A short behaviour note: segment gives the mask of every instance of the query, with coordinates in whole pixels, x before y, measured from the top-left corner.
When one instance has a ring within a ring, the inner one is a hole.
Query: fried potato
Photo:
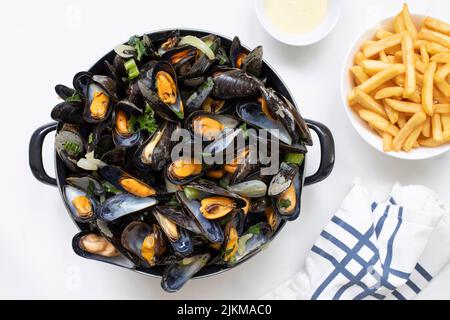
[[[427,117],[426,116],[423,112],[418,112],[420,113],[417,113],[409,119],[405,125],[398,133],[395,137],[392,144],[392,147],[394,151],[400,151],[402,148],[405,141],[412,132],[425,122]]]
[[[391,32],[381,28],[379,29],[378,29],[375,35],[375,38],[379,40],[381,40],[389,37],[394,35],[395,34]]]
[[[401,86],[398,86],[394,87],[387,87],[380,90],[376,92],[375,97],[376,100],[379,100],[388,98],[395,97],[399,98],[403,96],[404,88],[400,87]]]
[[[422,105],[414,103],[403,101],[396,100],[387,98],[389,99],[386,99],[386,103],[395,110],[399,112],[407,113],[411,113],[413,114],[418,113],[422,111]]]
[[[441,53],[433,55],[430,60],[438,63],[449,64],[450,62],[450,53]]]
[[[385,111],[382,105],[377,102],[377,101],[367,94],[362,90],[358,88],[355,88],[355,96],[354,101],[359,104],[363,107],[367,109],[376,113],[385,118],[387,118],[387,116]]]
[[[427,138],[431,137],[431,118],[429,117],[428,116],[424,124],[422,131],[422,135]]]
[[[403,94],[404,98],[409,98],[415,92],[416,88],[415,62],[415,60],[412,36],[408,33],[403,36],[402,43],[403,62],[406,68],[405,71],[405,89]]]
[[[394,30],[396,34],[402,33],[402,32],[406,31],[406,28],[403,17],[403,12],[402,12],[394,18]]]
[[[401,44],[402,39],[406,32],[402,32],[381,40],[375,41],[376,42],[370,44],[363,48],[363,53],[365,57],[369,58],[379,53],[379,52],[384,50]]]
[[[375,90],[388,81],[396,77],[396,76],[405,72],[405,66],[400,64],[395,64],[390,67],[378,73],[360,85],[359,86],[360,89],[367,93],[371,92]]]
[[[434,75],[437,67],[437,63],[435,62],[430,62],[427,67],[424,77],[422,92],[422,102],[423,108],[426,113],[431,116],[433,115],[433,103],[434,105],[433,95]]]
[[[441,119],[441,115],[436,113],[433,116],[431,119],[432,127],[432,133],[433,139],[437,141],[441,141],[443,140],[443,136]]]
[[[448,49],[450,48],[450,36],[448,36],[438,32],[425,29],[423,29],[419,32],[418,37],[418,39],[425,40],[432,42],[434,42]],[[366,56],[367,57],[366,53],[364,53]],[[381,40],[379,41],[383,41],[385,40]]]
[[[434,18],[430,17],[426,17],[424,21],[424,26],[444,34],[450,36],[450,25],[444,22]]]
[[[450,114],[450,104],[435,104],[434,107],[434,111],[435,113],[444,114]]]
[[[422,60],[421,60],[424,65],[428,64],[430,60],[430,57],[425,44],[422,44],[420,47],[420,55]]]
[[[369,76],[366,74],[361,66],[357,65],[350,68],[350,70],[352,73],[354,77],[356,84],[359,85],[369,79]]]
[[[395,136],[398,134],[399,130],[396,126],[393,125],[387,120],[378,114],[368,110],[363,109],[359,111],[359,113],[360,117],[374,127],[393,136]]]
[[[423,129],[424,123],[422,124],[412,131],[412,133],[408,136],[403,145],[403,150],[407,152],[409,152],[417,145],[417,141]]]
[[[390,63],[385,62],[376,60],[372,60],[369,59],[362,61],[361,65],[365,73],[370,75],[372,76],[392,66],[392,64]]]
[[[402,13],[404,24],[405,28],[413,38],[416,38],[418,32],[410,14],[408,6],[406,3],[404,3]]]
[[[393,136],[387,133],[383,133],[382,135],[383,141],[383,150],[384,152],[388,152],[392,151],[392,148]]]
[[[445,81],[447,77],[450,73],[450,64],[446,64],[437,70],[435,75],[434,77],[434,81],[438,84],[439,84]]]

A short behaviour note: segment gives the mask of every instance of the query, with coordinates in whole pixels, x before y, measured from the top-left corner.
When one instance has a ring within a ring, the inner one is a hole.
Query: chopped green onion
[[[189,35],[184,37],[183,37],[180,41],[178,45],[181,46],[186,45],[190,45],[196,48],[204,53],[210,60],[214,60],[215,59],[215,55],[213,51],[211,49],[204,41],[199,38],[194,36]]]
[[[291,205],[291,201],[288,199],[280,199],[278,202],[278,206],[283,209],[286,209],[290,207]]]
[[[285,157],[284,162],[292,164],[301,165],[303,162],[305,157],[304,154],[298,153],[287,153]]]
[[[68,141],[68,142],[63,143],[63,146],[64,148],[69,154],[73,156],[77,156],[79,155],[81,151],[81,147],[77,143]]]
[[[198,199],[199,195],[199,191],[196,189],[189,187],[185,187],[184,190],[185,196],[190,200]]]
[[[139,76],[139,70],[134,59],[131,59],[126,62],[125,63],[124,65],[128,75],[128,79],[131,80],[132,80]]]

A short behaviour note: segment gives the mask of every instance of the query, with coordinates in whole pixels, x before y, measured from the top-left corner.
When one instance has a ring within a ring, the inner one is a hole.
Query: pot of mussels
[[[326,125],[310,120],[304,120],[288,89],[272,68],[263,59],[263,47],[249,49],[241,44],[238,37],[231,39],[208,32],[193,30],[165,30],[140,36],[132,36],[129,41],[114,48],[87,71],[77,72],[71,85],[57,85],[54,90],[61,100],[51,111],[53,122],[36,130],[30,141],[29,160],[32,173],[41,182],[58,187],[67,210],[79,230],[72,242],[74,252],[84,258],[104,262],[161,278],[161,287],[168,292],[177,292],[189,279],[214,275],[230,269],[248,260],[269,244],[288,222],[300,218],[303,187],[322,181],[331,173],[334,165],[334,140]],[[49,176],[43,167],[42,148],[45,137],[55,131],[55,179]],[[308,148],[313,145],[310,129],[317,134],[321,152],[319,168],[315,174],[305,177],[305,166]]]

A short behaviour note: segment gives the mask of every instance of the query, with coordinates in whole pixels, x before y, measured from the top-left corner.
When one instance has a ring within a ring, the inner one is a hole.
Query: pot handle
[[[321,158],[319,167],[318,171],[314,174],[310,176],[305,178],[304,185],[311,185],[320,182],[328,177],[331,173],[333,169],[335,161],[335,146],[333,137],[331,132],[328,127],[321,123],[315,121],[309,120],[305,120],[309,128],[313,130],[318,136],[320,144],[321,152]]]
[[[53,186],[57,185],[56,179],[49,176],[46,172],[44,168],[42,156],[42,149],[45,138],[49,133],[56,130],[58,123],[54,122],[42,126],[35,131],[32,136],[30,141],[29,148],[29,162],[30,168],[35,178],[42,183]]]

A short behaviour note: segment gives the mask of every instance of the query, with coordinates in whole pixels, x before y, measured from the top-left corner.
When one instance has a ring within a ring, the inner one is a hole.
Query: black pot
[[[43,165],[42,156],[42,147],[45,138],[49,133],[58,130],[58,124],[54,122],[42,126],[35,131],[31,138],[29,148],[29,162],[31,170],[36,179],[45,184],[53,186],[57,186],[61,194],[65,179],[69,173],[63,163],[55,152],[55,166],[56,178],[50,177],[46,172]],[[314,184],[323,180],[329,176],[334,166],[335,156],[335,150],[333,137],[329,129],[323,124],[310,120],[306,120],[308,125],[317,135],[320,141],[321,157],[319,168],[315,174],[305,178],[304,183],[305,186]],[[273,88],[294,103],[292,96],[286,86],[273,69],[264,61],[263,68],[263,72],[267,77],[267,85]],[[210,265],[203,268],[194,278],[212,276],[231,269],[227,266]],[[104,60],[112,61],[114,55],[114,51],[110,51],[88,70],[94,74],[105,74]],[[149,269],[139,268],[132,268],[134,270],[147,275],[161,277],[163,272],[163,267],[156,267]],[[174,30],[164,30],[147,34],[151,39],[156,42],[166,38]],[[183,29],[179,31],[182,36],[187,34],[202,37],[212,33],[209,32],[187,29]],[[231,39],[218,35],[221,38],[222,44],[225,48],[229,48],[231,44]],[[279,226],[275,233],[274,238],[282,229],[286,223],[284,220]],[[79,229],[85,231],[86,226],[80,223],[74,222]],[[69,204],[65,203],[67,210]]]

